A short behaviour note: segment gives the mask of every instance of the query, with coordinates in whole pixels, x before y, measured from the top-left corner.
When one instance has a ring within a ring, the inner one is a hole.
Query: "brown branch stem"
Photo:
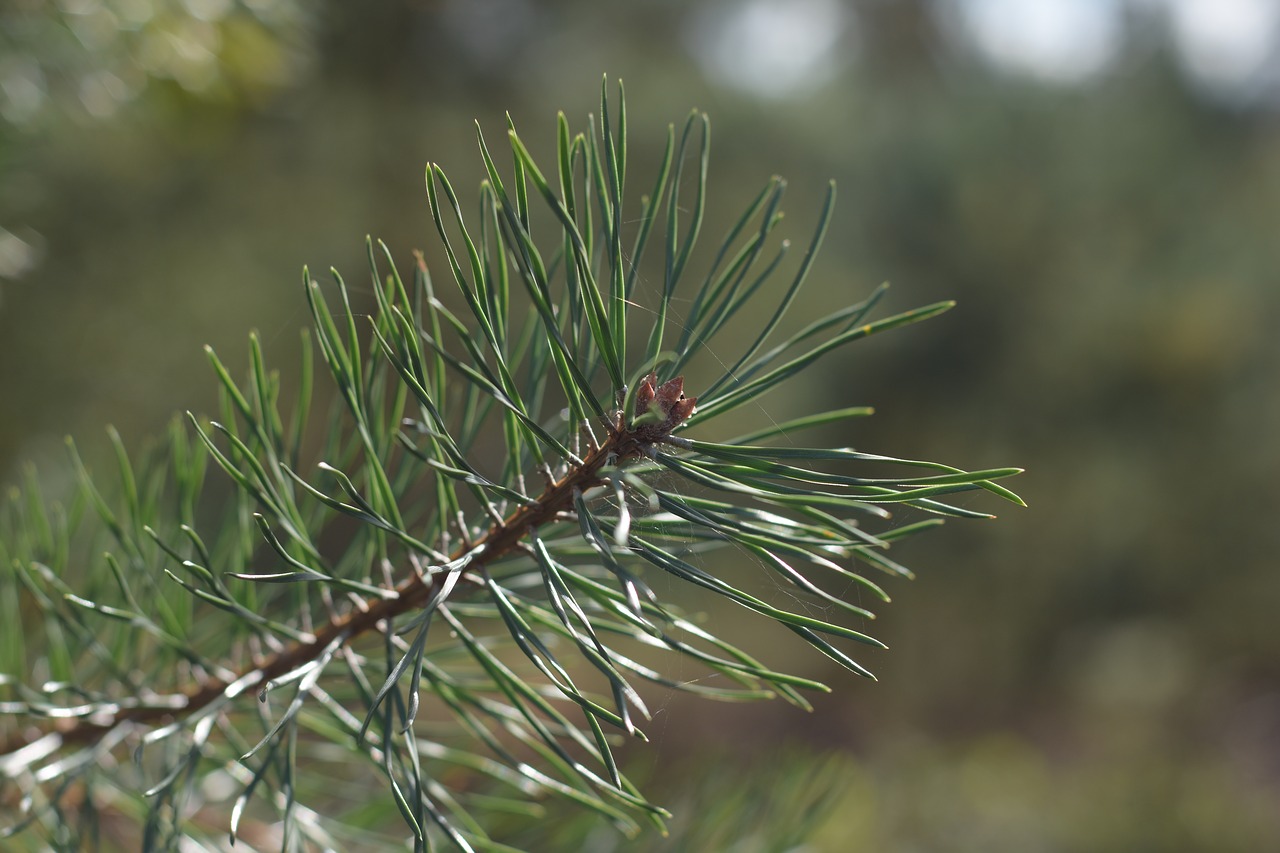
[[[182,708],[146,706],[124,708],[105,721],[96,716],[59,721],[52,726],[33,726],[0,739],[0,757],[16,752],[54,731],[62,735],[61,746],[93,744],[121,724],[164,725],[197,712],[222,696],[229,686],[255,673],[259,676],[254,686],[268,683],[318,658],[341,635],[343,644],[427,603],[436,585],[416,573],[397,584],[395,597],[366,599],[320,629],[309,642],[294,642],[256,665],[244,669],[228,682],[212,676],[186,690],[186,701]],[[613,426],[606,440],[558,480],[550,484],[533,504],[521,506],[500,522],[495,522],[481,538],[457,550],[452,559],[481,547],[474,564],[462,570],[468,574],[511,553],[528,531],[555,519],[557,514],[572,507],[574,492],[600,484],[599,472],[611,459],[624,460],[639,457],[655,438],[637,434],[634,430]]]

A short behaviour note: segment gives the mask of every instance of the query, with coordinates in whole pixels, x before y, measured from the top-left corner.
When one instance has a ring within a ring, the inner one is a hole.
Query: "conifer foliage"
[[[637,202],[627,202],[626,107],[604,85],[599,113],[577,134],[560,115],[554,169],[539,167],[512,126],[506,170],[482,133],[477,137],[486,174],[472,217],[438,165],[427,167],[426,193],[442,247],[434,281],[421,253],[403,277],[385,245],[367,243],[376,311],[358,314],[339,275],[325,289],[304,270],[303,285],[314,323],[304,338],[302,374],[286,382],[264,365],[259,339],[250,337],[248,377],[239,382],[209,350],[223,404],[216,419],[190,416],[142,459],[131,459],[114,431],[115,471],[91,477],[70,447],[81,489],[65,506],[41,498],[34,476],[7,498],[0,522],[0,837],[16,847],[207,849],[240,839],[254,849],[348,849],[406,836],[414,849],[499,850],[492,816],[533,815],[546,798],[566,798],[631,834],[667,816],[623,775],[613,752],[625,739],[645,739],[646,699],[673,688],[731,702],[776,697],[801,706],[820,683],[770,668],[765,649],[737,648],[686,608],[717,596],[792,634],[855,674],[871,677],[853,650],[880,644],[863,632],[866,599],[887,599],[867,571],[909,574],[886,553],[894,541],[951,517],[984,514],[947,502],[954,493],[980,489],[1021,504],[999,481],[1019,469],[972,470],[802,443],[809,430],[870,414],[855,407],[807,414],[740,436],[730,416],[845,344],[940,314],[950,302],[872,320],[884,289],[783,336],[781,330],[828,228],[835,192],[829,188],[816,231],[796,264],[776,236],[784,181],[770,179],[713,250],[691,263],[701,230],[708,173],[709,123],[699,112],[668,133],[662,161]],[[712,569],[708,551],[726,548],[776,579],[771,596]],[[686,387],[683,375],[715,339],[722,375],[700,388]],[[748,335],[732,324],[760,301],[771,306]],[[400,812],[399,836],[388,836],[381,809]],[[921,511],[901,525],[888,512],[901,503]],[[313,396],[313,378],[333,386]]]

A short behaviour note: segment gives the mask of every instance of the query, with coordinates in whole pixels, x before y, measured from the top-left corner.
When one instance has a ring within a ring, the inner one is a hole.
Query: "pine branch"
[[[682,433],[746,406],[848,343],[943,313],[946,302],[869,322],[883,289],[778,341],[780,324],[807,278],[834,207],[832,186],[805,255],[782,296],[720,378],[692,397],[678,374],[765,294],[787,251],[769,252],[784,183],[771,180],[720,242],[676,335],[669,315],[702,229],[710,136],[705,116],[693,113],[679,135],[671,127],[656,180],[636,216],[624,216],[626,111],[619,96],[616,114],[602,89],[600,122],[576,137],[560,116],[555,176],[545,175],[512,127],[510,174],[504,178],[481,134],[480,217],[470,223],[441,168],[427,168],[427,196],[461,311],[437,292],[421,253],[407,285],[384,246],[367,243],[376,309],[361,331],[345,283],[334,273],[342,311],[335,313],[304,270],[315,344],[335,391],[330,413],[314,415],[311,335],[290,412],[281,412],[282,385],[251,335],[249,377],[240,384],[210,350],[221,394],[220,418],[175,425],[165,445],[135,463],[113,432],[118,486],[106,490],[71,451],[82,489],[70,508],[44,502],[33,474],[0,511],[0,804],[0,838],[38,838],[65,850],[96,842],[102,815],[135,815],[148,850],[208,836],[184,816],[208,805],[197,781],[225,773],[241,787],[229,816],[230,839],[275,812],[284,850],[374,843],[338,816],[300,802],[332,795],[315,772],[337,749],[349,758],[342,777],[382,776],[386,819],[398,814],[420,850],[444,842],[461,849],[509,850],[489,834],[482,815],[555,796],[589,809],[631,835],[668,814],[642,797],[614,759],[615,736],[641,738],[648,713],[639,681],[733,702],[775,697],[809,708],[802,691],[829,689],[807,677],[779,672],[686,616],[647,582],[648,575],[675,578],[787,630],[852,673],[872,677],[844,644],[882,645],[859,628],[873,614],[838,591],[853,586],[888,601],[858,565],[904,577],[911,573],[885,553],[896,540],[937,524],[934,518],[894,526],[888,506],[940,516],[987,517],[948,496],[978,489],[1021,504],[1000,482],[1018,468],[965,469],[794,442],[802,431],[868,415],[863,407],[813,413],[738,438],[692,439]],[[702,555],[731,545],[789,590],[780,604],[754,594],[706,566]],[[646,248],[662,244],[661,283],[647,336],[629,344]],[[668,653],[689,659],[717,680],[673,679],[663,673]],[[220,470],[233,489],[220,511],[205,500],[207,471]],[[321,483],[299,475],[314,457]]]

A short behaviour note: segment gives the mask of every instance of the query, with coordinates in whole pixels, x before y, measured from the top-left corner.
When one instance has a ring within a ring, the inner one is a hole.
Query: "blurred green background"
[[[102,424],[115,423],[135,447],[179,409],[213,410],[215,389],[200,343],[241,368],[247,330],[260,329],[272,361],[288,373],[306,314],[299,268],[336,266],[352,284],[364,281],[363,235],[381,236],[406,263],[413,248],[434,248],[422,177],[427,160],[441,162],[458,188],[479,181],[472,120],[500,135],[507,110],[541,158],[551,153],[556,109],[581,128],[605,72],[627,83],[633,182],[654,168],[666,125],[699,106],[714,122],[707,239],[715,239],[771,173],[789,178],[789,236],[806,240],[829,177],[841,186],[836,219],[803,307],[809,317],[854,300],[889,278],[894,310],[955,297],[956,311],[823,362],[806,387],[766,401],[758,416],[781,420],[820,406],[875,405],[878,415],[829,441],[975,468],[1015,464],[1030,469],[1015,485],[1031,505],[991,523],[957,523],[897,549],[919,579],[895,583],[875,631],[891,650],[862,658],[882,680],[863,683],[797,646],[779,645],[767,660],[835,685],[810,716],[781,704],[730,706],[657,695],[654,746],[629,753],[647,792],[679,812],[672,839],[629,842],[586,829],[587,850],[1254,851],[1280,849],[1280,490],[1280,239],[1280,5],[1269,0],[731,0],[535,3],[530,0],[305,3],[300,0],[7,0],[0,14],[0,482],[15,483],[30,459],[55,493],[66,470],[60,438],[72,433],[90,458],[106,453]],[[579,824],[568,821],[524,836],[535,849],[557,849]]]

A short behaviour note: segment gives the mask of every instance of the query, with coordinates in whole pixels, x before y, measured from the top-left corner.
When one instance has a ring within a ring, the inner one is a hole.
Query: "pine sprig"
[[[804,257],[771,312],[716,381],[688,396],[680,373],[774,279],[787,247],[771,248],[784,182],[771,180],[724,236],[678,327],[669,316],[702,229],[709,160],[709,124],[698,112],[668,138],[656,179],[635,220],[626,213],[626,109],[603,89],[599,121],[577,136],[559,116],[555,174],[542,171],[513,127],[508,132],[512,167],[505,180],[482,134],[480,214],[471,220],[440,166],[428,166],[425,187],[455,299],[439,292],[420,253],[406,283],[383,244],[367,242],[376,310],[364,328],[336,271],[337,310],[305,270],[304,289],[313,319],[295,392],[267,369],[255,334],[243,383],[209,350],[222,401],[220,416],[175,427],[162,447],[135,463],[114,432],[115,486],[99,486],[71,448],[81,487],[70,508],[45,503],[32,475],[0,513],[0,760],[2,837],[76,848],[127,817],[148,850],[229,832],[231,841],[274,821],[281,850],[348,845],[368,836],[318,770],[336,750],[349,765],[345,778],[383,777],[385,812],[397,812],[419,850],[441,841],[465,850],[507,850],[485,830],[491,806],[526,811],[542,797],[562,796],[631,833],[668,815],[641,795],[614,759],[618,736],[645,739],[644,682],[734,702],[775,696],[808,708],[803,692],[827,687],[781,671],[694,623],[654,590],[653,577],[671,576],[780,625],[853,673],[872,676],[847,645],[881,645],[857,627],[873,614],[831,591],[852,584],[888,601],[857,566],[910,574],[885,554],[892,542],[936,522],[892,526],[886,506],[904,504],[937,516],[983,516],[948,497],[978,489],[1021,503],[1003,484],[1016,468],[972,471],[844,449],[769,444],[808,428],[870,414],[866,408],[819,412],[733,439],[712,426],[845,344],[943,313],[946,302],[867,322],[884,289],[779,341],[778,331],[810,271],[834,208],[831,186]],[[750,594],[705,566],[702,554],[727,545],[758,562],[823,618]],[[645,253],[660,244],[662,287],[647,330],[632,344]],[[183,818],[207,804],[210,777],[230,779],[240,790],[221,829]],[[719,677],[715,684],[664,675],[663,657],[674,652]],[[312,345],[335,389],[329,413],[314,412]],[[202,500],[215,469],[233,488],[229,501]]]

